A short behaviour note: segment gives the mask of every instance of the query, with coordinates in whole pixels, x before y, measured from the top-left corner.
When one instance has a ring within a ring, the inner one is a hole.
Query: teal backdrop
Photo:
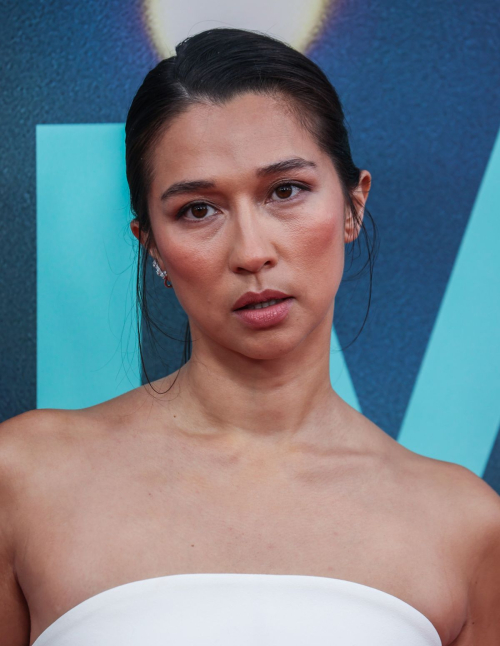
[[[343,281],[337,299],[330,358],[332,384],[338,393],[402,444],[419,453],[466,466],[500,491],[500,7],[490,0],[469,3],[418,1],[344,0],[325,16],[323,28],[305,52],[324,69],[342,98],[349,123],[355,163],[373,173],[373,186],[368,205],[379,230],[380,250],[375,266],[373,295],[369,317],[361,335],[349,346],[363,322],[368,296],[368,276]],[[130,102],[145,73],[160,59],[145,25],[143,3],[126,0],[40,3],[33,0],[18,4],[0,1],[5,19],[0,27],[3,72],[1,98],[2,124],[0,303],[1,330],[0,381],[0,421],[33,408],[84,408],[143,384],[137,353],[135,298],[136,242],[129,230],[130,215],[124,165],[124,122]],[[185,316],[174,296],[151,271],[147,279],[160,317],[173,339],[161,337],[159,346],[144,338],[148,375],[153,379],[179,368]]]

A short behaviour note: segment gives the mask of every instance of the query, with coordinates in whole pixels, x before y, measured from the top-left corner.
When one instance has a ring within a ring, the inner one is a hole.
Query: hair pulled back
[[[139,243],[136,286],[137,296],[139,345],[142,367],[149,383],[141,345],[141,324],[146,324],[151,332],[152,321],[149,315],[146,300],[146,271],[149,252],[155,245],[148,209],[148,197],[152,178],[151,155],[155,143],[173,120],[195,103],[208,103],[222,105],[238,95],[249,92],[277,97],[285,103],[314,138],[318,145],[331,159],[339,177],[347,209],[364,235],[368,251],[368,259],[360,271],[369,263],[370,273],[370,288],[368,306],[363,324],[353,342],[361,333],[367,318],[371,299],[373,264],[376,253],[376,228],[369,212],[365,210],[372,223],[374,234],[372,248],[369,244],[364,221],[359,219],[356,199],[353,192],[359,184],[360,170],[353,162],[343,109],[336,91],[322,70],[311,60],[285,43],[267,35],[252,31],[227,28],[216,28],[199,33],[184,40],[176,48],[176,55],[163,60],[147,74],[131,104],[126,121],[126,169],[133,219],[138,222],[139,240],[144,239],[144,244]],[[189,324],[186,324],[182,366],[189,359],[191,351]],[[156,328],[165,333],[154,323]]]

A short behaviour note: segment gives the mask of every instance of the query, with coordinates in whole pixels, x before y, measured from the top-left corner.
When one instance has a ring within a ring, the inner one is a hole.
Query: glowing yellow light
[[[175,46],[189,36],[214,27],[229,27],[256,30],[285,41],[300,51],[305,51],[321,30],[333,0],[188,0],[181,2],[170,0],[144,0],[143,7],[146,24],[154,45],[161,58],[169,57],[175,53]]]

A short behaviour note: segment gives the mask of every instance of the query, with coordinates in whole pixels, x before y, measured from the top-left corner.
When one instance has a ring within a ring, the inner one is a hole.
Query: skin
[[[151,252],[168,276],[189,319],[193,341],[192,359],[180,373],[176,393],[184,425],[199,433],[216,435],[251,451],[296,445],[301,442],[340,447],[357,440],[346,436],[346,419],[351,413],[329,385],[329,350],[335,298],[344,270],[344,246],[359,234],[346,207],[335,165],[280,101],[268,97],[249,94],[237,97],[223,107],[198,104],[175,120],[164,134],[152,153],[153,177],[149,198],[151,224],[156,244]],[[262,330],[252,330],[231,312],[233,304],[245,291],[261,291],[267,288],[278,289],[294,297],[293,307],[284,323]],[[201,179],[213,181],[215,187],[161,200],[162,193],[176,182]],[[259,176],[258,168],[296,157],[313,162],[316,166]],[[356,192],[361,219],[371,183],[370,173],[363,169]],[[176,220],[181,208],[195,200],[207,205]],[[295,182],[306,185],[309,190],[289,186]],[[137,238],[137,224],[133,222],[130,227]]]
[[[336,578],[367,585],[406,601],[433,622],[444,646],[497,645],[499,629],[490,620],[500,600],[496,590],[500,529],[498,497],[484,482],[459,465],[433,460],[409,451],[341,399],[330,386],[329,349],[335,298],[344,268],[344,245],[359,233],[347,211],[335,167],[280,100],[248,94],[235,98],[224,106],[196,105],[175,119],[153,148],[149,206],[155,242],[151,252],[168,275],[189,318],[193,340],[193,358],[179,371],[152,383],[160,395],[143,386],[86,409],[67,411],[53,409],[30,411],[0,425],[0,646],[30,646],[45,629],[77,604],[116,586],[152,577],[204,572],[298,574]],[[294,298],[288,317],[277,326],[256,331],[244,325],[230,310],[244,292],[268,288],[280,289]],[[163,193],[177,182],[210,180],[215,186],[162,201]],[[258,168],[291,158],[312,161],[316,166],[261,176]],[[175,219],[180,209],[193,201],[206,203],[206,219]],[[371,175],[364,169],[354,194],[362,211],[370,189]],[[311,190],[289,189],[297,181]]]

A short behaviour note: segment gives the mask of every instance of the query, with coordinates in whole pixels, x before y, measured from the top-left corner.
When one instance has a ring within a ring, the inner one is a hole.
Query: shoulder
[[[29,498],[33,498],[34,491],[41,483],[50,479],[56,468],[70,452],[77,448],[82,436],[81,431],[90,427],[85,410],[35,409],[21,414],[0,423],[0,513],[21,513],[24,508],[23,502]]]
[[[19,508],[22,495],[30,486],[30,475],[44,464],[46,456],[57,447],[57,439],[67,424],[68,418],[67,411],[52,409],[41,409],[28,411],[0,423],[0,514],[11,514],[13,510]]]
[[[61,418],[59,411],[47,410],[31,410],[4,421],[0,425],[0,482],[4,487],[13,478],[14,474],[21,477],[24,469],[28,465],[27,461],[31,454],[35,454],[39,444],[43,439],[53,435],[56,427]]]
[[[43,446],[47,444],[47,439],[52,435],[61,417],[57,412],[39,411],[33,410],[9,419],[0,424],[0,624],[2,628],[2,638],[7,639],[12,646],[28,644],[30,629],[30,617],[27,602],[19,581],[17,565],[17,558],[24,542],[21,529],[26,515],[25,500],[32,495],[32,473],[44,458]]]
[[[56,409],[34,409],[18,415],[0,423],[0,536],[1,548],[13,565],[19,563],[25,541],[31,530],[33,519],[39,511],[43,500],[54,499],[60,492],[60,471],[66,467],[70,453],[77,454],[78,429],[81,427],[79,411],[71,411]]]
[[[61,483],[70,480],[62,477],[77,472],[79,455],[84,455],[85,451],[80,451],[83,432],[94,429],[85,410],[38,409],[23,413],[0,423],[0,624],[1,628],[0,643],[12,646],[25,646],[29,641],[31,619],[28,601],[30,570],[25,568],[26,554],[33,543],[39,551],[38,535],[40,527],[51,521],[55,501],[59,500],[61,493]]]
[[[453,508],[460,520],[469,524],[475,530],[482,529],[485,540],[490,530],[494,530],[496,525],[500,524],[500,497],[497,493],[486,481],[464,466],[454,463],[431,459],[428,468],[432,473],[431,481],[438,491]]]
[[[453,509],[460,507],[462,514],[466,507],[471,513],[475,511],[480,515],[490,507],[496,508],[500,503],[500,497],[491,486],[469,469],[457,463],[427,457],[412,451],[398,444],[393,461],[399,464],[409,481],[414,484],[417,482],[430,494],[432,499],[441,500],[447,504],[453,503]]]
[[[443,480],[451,502],[454,502],[456,514],[463,532],[463,536],[470,539],[470,558],[471,568],[477,567],[486,554],[490,552],[492,546],[500,546],[500,496],[486,481],[467,468],[456,464],[446,463]]]
[[[414,509],[425,514],[427,530],[440,539],[442,549],[467,587],[480,559],[489,547],[500,535],[500,496],[486,481],[467,468],[459,464],[426,457],[412,452],[405,449],[400,458],[405,488],[408,492],[408,498]]]
[[[457,646],[471,646],[477,644],[484,646],[496,646],[500,641],[500,496],[482,479],[467,469],[461,468],[456,470],[458,486],[462,487],[462,522],[461,527],[467,540],[468,551],[467,570],[468,599],[467,618],[457,642]]]
[[[425,458],[420,463],[421,473],[429,489],[425,489],[430,495],[435,512],[434,520],[446,529],[446,546],[465,589],[465,621],[455,643],[458,646],[497,646],[500,642],[500,541],[500,496],[488,483],[469,469],[458,464]]]
[[[429,504],[439,515],[444,522],[447,518],[451,526],[462,533],[461,538],[462,543],[468,539],[472,542],[472,552],[480,550],[482,545],[488,542],[490,534],[497,532],[500,527],[500,497],[494,489],[484,480],[469,469],[459,464],[444,461],[413,454],[413,459],[410,460],[413,485],[419,484],[419,489],[426,498]]]
[[[49,450],[57,445],[57,440],[61,440],[66,432],[66,435],[74,425],[76,411],[69,411],[57,409],[34,409],[26,412],[9,419],[0,424],[0,476],[3,470],[5,477],[8,477],[9,470],[14,467],[22,470],[23,466],[28,467],[39,461],[40,451],[45,449]]]

